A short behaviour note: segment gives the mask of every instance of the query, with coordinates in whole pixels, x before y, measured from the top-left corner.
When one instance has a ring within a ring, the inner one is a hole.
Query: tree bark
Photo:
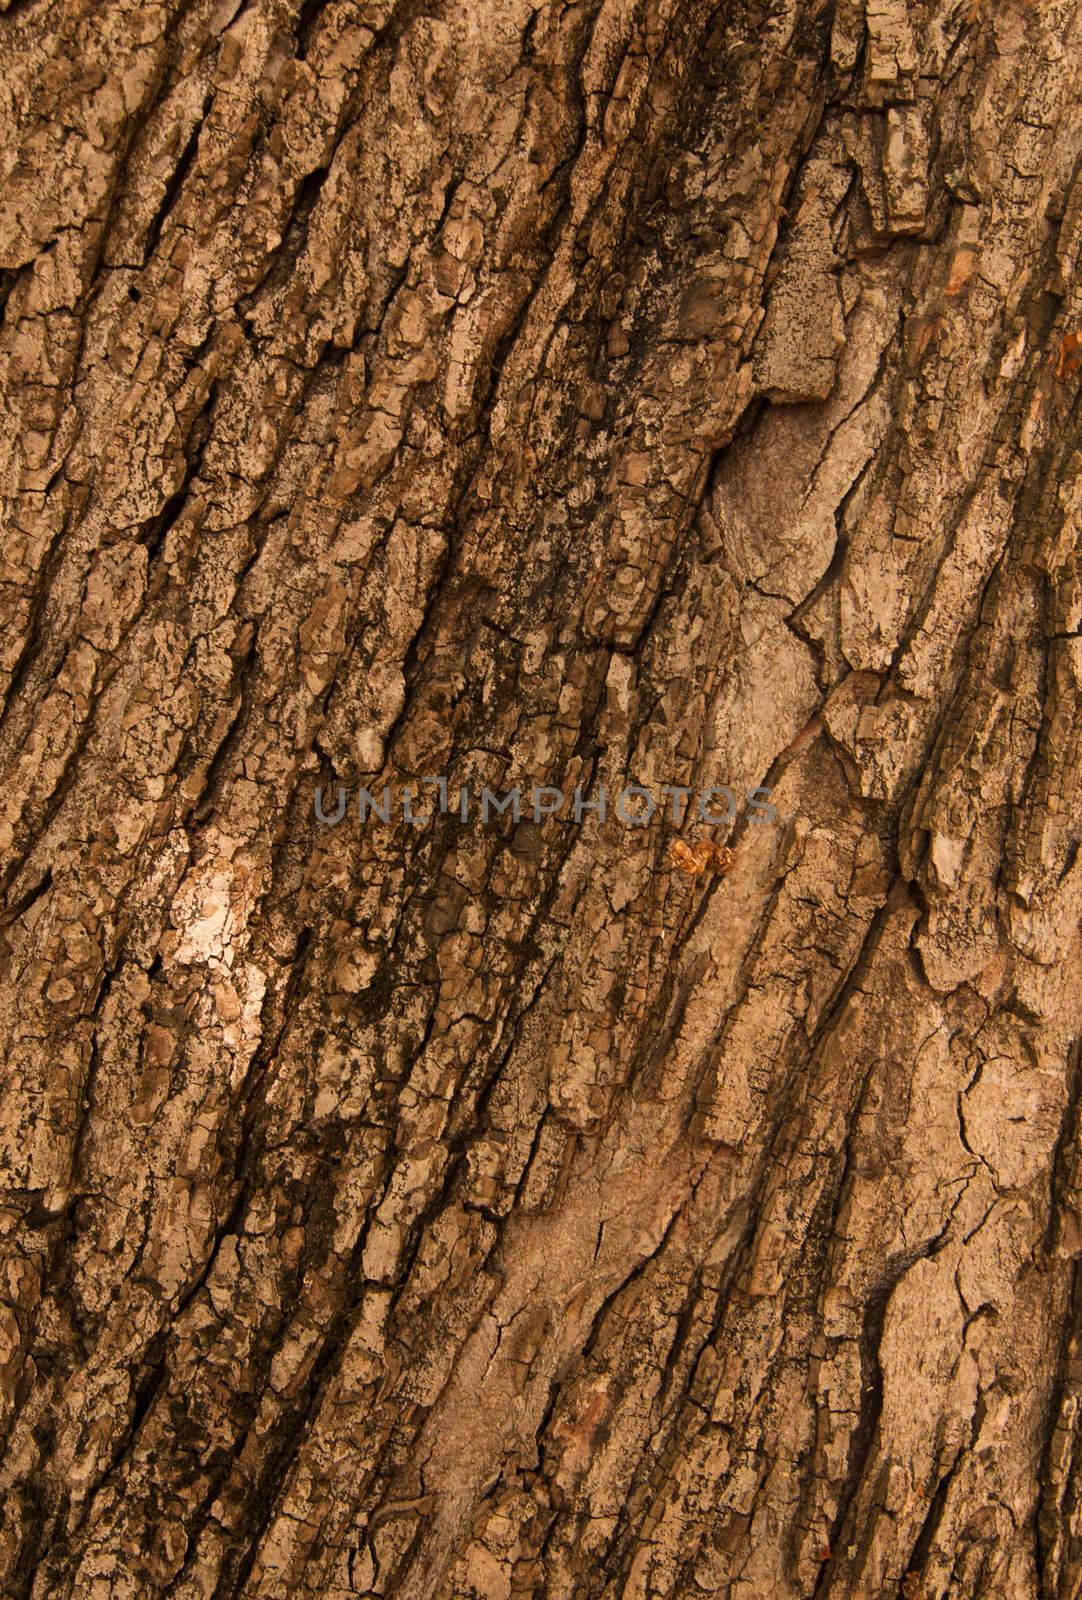
[[[2,9],[2,678],[3,1008],[0,1567],[10,1597],[481,1600],[1068,1599],[1082,1593],[1079,1087],[1082,1080],[1080,385],[1082,358],[1082,4],[1077,0],[584,0],[562,5],[401,0],[8,0]],[[657,801],[646,822],[616,813],[629,784]],[[737,798],[719,826],[698,797],[726,786]],[[534,820],[535,787],[560,789],[564,807]],[[524,808],[480,814],[483,788]],[[392,808],[360,818],[358,787]]]

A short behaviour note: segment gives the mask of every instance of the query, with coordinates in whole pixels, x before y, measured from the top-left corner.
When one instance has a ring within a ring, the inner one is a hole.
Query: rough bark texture
[[[1065,1600],[1082,1592],[1079,1087],[1082,1080],[1080,911],[1082,4],[1069,0],[588,0],[535,7],[530,0],[8,0],[0,24],[3,479],[0,843],[4,865],[0,1553],[4,1596],[613,1600],[990,1597]],[[431,772],[471,786],[769,785],[779,821],[714,831],[736,854],[731,872],[681,873],[667,847],[703,833],[690,821],[467,819],[317,822],[315,788],[412,782]]]

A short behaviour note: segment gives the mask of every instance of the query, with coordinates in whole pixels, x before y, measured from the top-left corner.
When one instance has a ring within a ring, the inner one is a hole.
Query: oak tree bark
[[[304,0],[8,0],[0,17],[2,152],[0,847],[3,857],[0,1370],[2,1592],[9,1597],[484,1600],[1065,1599],[1082,1594],[1079,1297],[1080,910],[1082,6],[1077,0]],[[611,800],[607,815],[441,813],[430,774],[477,794],[543,785]],[[772,790],[774,822],[700,823],[694,796],[711,786]],[[625,785],[692,792],[636,827],[610,809]],[[681,871],[671,844],[730,846],[732,870]],[[396,797],[391,822],[356,814],[357,785]],[[342,785],[351,803],[335,827],[314,814]],[[402,819],[403,784],[427,822]]]

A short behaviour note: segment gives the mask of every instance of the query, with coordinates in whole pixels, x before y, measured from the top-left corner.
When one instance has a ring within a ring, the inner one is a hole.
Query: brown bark
[[[1079,1084],[1082,1061],[1080,378],[1082,203],[1082,5],[1076,0],[585,0],[572,4],[230,0],[8,0],[0,21],[3,579],[0,835],[4,867],[0,1567],[10,1597],[485,1600],[1072,1598],[1082,1593]],[[410,827],[396,797],[428,774],[491,789],[772,789],[775,824],[603,820],[438,814]],[[393,821],[317,821],[340,784],[395,794]]]

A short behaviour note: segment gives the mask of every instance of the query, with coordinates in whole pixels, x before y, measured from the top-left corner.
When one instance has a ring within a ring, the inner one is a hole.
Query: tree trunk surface
[[[1077,0],[499,0],[0,0],[3,546],[0,755],[4,1091],[0,1121],[0,1588],[14,1600],[373,1600],[879,1600],[1068,1600],[1082,1593],[1079,1088],[1082,1083],[1082,556],[1082,4]]]

